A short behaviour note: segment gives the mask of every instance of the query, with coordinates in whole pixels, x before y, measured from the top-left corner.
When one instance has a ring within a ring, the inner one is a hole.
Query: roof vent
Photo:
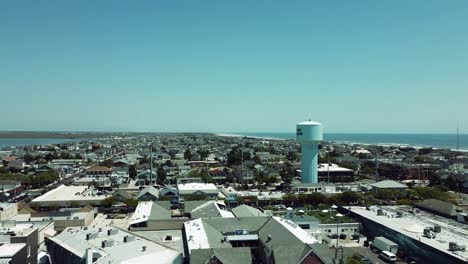
[[[142,251],[145,252],[147,247],[146,246],[142,246]]]
[[[107,235],[109,236],[114,235],[118,233],[118,230],[116,229],[111,229],[107,230]]]
[[[109,247],[113,245],[113,241],[111,240],[105,240],[101,242],[101,244],[102,248]]]
[[[270,233],[267,237],[267,242],[268,242],[272,240],[272,236]]]
[[[93,239],[97,237],[97,233],[89,233],[87,234],[86,235],[86,240],[89,240]]]
[[[135,240],[135,236],[131,235],[126,235],[125,237],[124,235],[123,242],[125,243],[130,242]]]

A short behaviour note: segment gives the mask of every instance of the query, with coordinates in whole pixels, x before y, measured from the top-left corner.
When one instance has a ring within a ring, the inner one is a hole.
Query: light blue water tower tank
[[[323,129],[322,124],[316,122],[310,121],[297,123],[296,138],[297,142],[301,145],[301,173],[302,183],[318,183],[318,145],[323,139]]]

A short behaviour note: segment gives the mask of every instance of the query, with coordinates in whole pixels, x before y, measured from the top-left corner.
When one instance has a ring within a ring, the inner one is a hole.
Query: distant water
[[[324,133],[324,140],[327,141],[368,144],[391,145],[405,145],[419,147],[425,147],[442,148],[457,149],[457,134],[380,134],[358,133]],[[289,139],[295,139],[295,133],[233,133],[230,135],[236,135],[257,137],[266,138]],[[468,134],[462,134],[459,136],[460,148],[462,150],[468,150]]]
[[[0,149],[1,149],[8,146],[12,146],[31,145],[40,145],[57,144],[72,141],[71,139],[67,139],[39,138],[0,138]]]

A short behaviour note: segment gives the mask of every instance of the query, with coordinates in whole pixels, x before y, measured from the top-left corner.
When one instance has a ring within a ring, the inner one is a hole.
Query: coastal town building
[[[53,263],[67,263],[71,264],[92,263],[100,264],[103,263],[120,263],[124,264],[137,263],[150,263],[156,260],[162,264],[181,264],[183,258],[181,253],[164,245],[165,244],[155,242],[113,226],[95,226],[97,227],[84,229],[76,228],[67,228],[60,234],[47,240],[47,249],[50,254]]]

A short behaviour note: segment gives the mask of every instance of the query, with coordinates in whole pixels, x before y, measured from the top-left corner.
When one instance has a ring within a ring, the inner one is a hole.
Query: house
[[[138,193],[138,192],[131,191],[120,189],[113,194],[117,201],[122,202],[128,199],[132,199],[135,198]]]
[[[185,211],[184,209],[185,214],[191,218],[200,218],[221,217],[234,217],[233,213],[226,210],[226,206],[223,201],[186,201],[184,207],[185,205]]]
[[[327,183],[322,182],[318,183],[295,183],[291,185],[291,191],[295,193],[317,193],[315,192],[322,193],[336,193],[336,185],[332,183]]]
[[[189,196],[197,196],[204,197],[210,200],[217,199],[219,191],[215,185],[210,183],[188,183],[184,184],[178,184],[177,187],[179,192],[179,196],[182,198]]]
[[[318,181],[321,182],[350,182],[354,181],[354,171],[350,169],[341,167],[336,164],[332,164],[322,163],[318,165]]]
[[[112,169],[109,168],[104,166],[92,166],[86,170],[86,173],[87,177],[110,177],[112,173]]]
[[[179,194],[178,189],[170,186],[165,186],[159,190],[159,197],[166,200],[168,199],[175,202],[177,201]]]
[[[148,186],[143,189],[140,192],[136,197],[137,200],[142,201],[154,201],[158,200],[159,196],[159,190],[156,188],[152,186]]]
[[[14,169],[20,171],[24,169],[26,164],[25,164],[24,160],[20,159],[16,159],[9,162],[7,168],[10,170]]]
[[[391,191],[397,194],[401,195],[405,194],[408,187],[408,186],[392,180],[385,180],[374,183],[369,185],[372,187],[372,191],[375,195],[379,195],[380,192],[385,191]]]
[[[227,173],[224,171],[216,168],[214,169],[213,169],[208,172],[210,177],[214,180],[213,181],[219,184],[222,184],[226,182]]]
[[[137,179],[140,183],[142,180],[143,184],[153,184],[156,183],[157,179],[157,173],[155,169],[151,170],[147,169],[142,171],[137,174]],[[151,183],[150,182],[151,179]]]
[[[2,160],[4,166],[8,166],[9,162],[14,161],[18,158],[17,157],[13,155],[9,155],[11,156],[4,157]]]
[[[172,214],[169,201],[156,201],[158,202],[149,201],[139,202],[139,203],[135,211],[130,220],[129,226],[129,230],[136,231],[145,231],[168,230],[182,230],[183,222],[187,220],[187,218],[172,218]]]

